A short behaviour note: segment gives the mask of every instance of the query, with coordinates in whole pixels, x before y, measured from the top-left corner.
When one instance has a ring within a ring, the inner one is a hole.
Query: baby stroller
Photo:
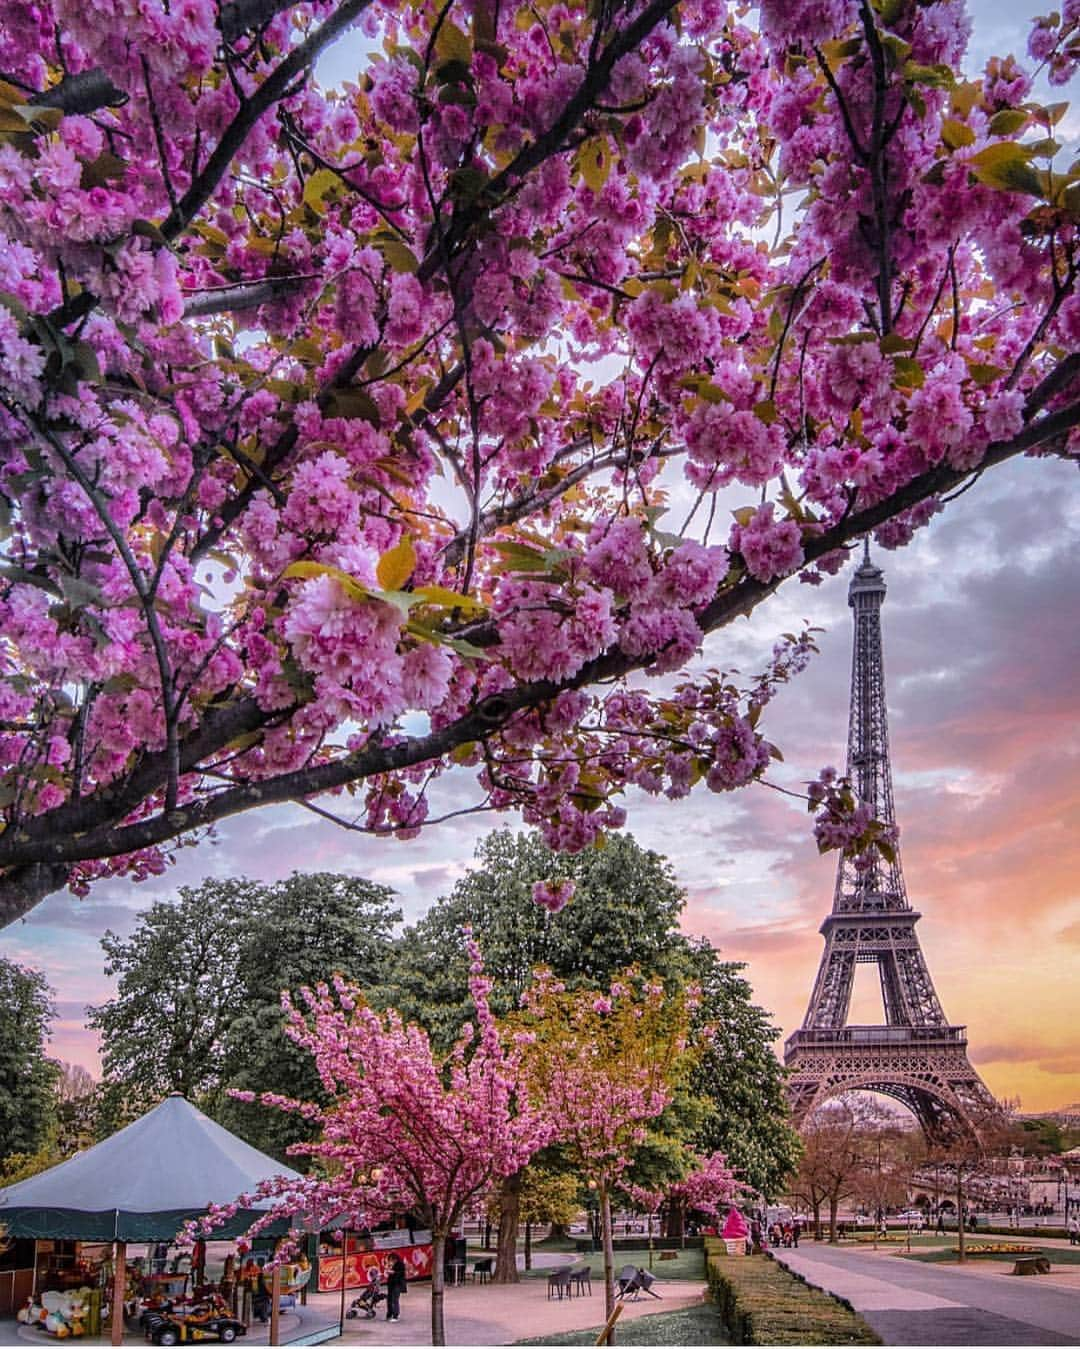
[[[346,1313],[347,1319],[355,1319],[362,1315],[369,1319],[376,1318],[378,1303],[386,1300],[386,1294],[380,1282],[378,1274],[374,1273],[367,1288],[352,1302]]]

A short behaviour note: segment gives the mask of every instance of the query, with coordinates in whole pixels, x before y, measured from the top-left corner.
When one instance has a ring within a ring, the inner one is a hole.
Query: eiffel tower
[[[914,928],[921,915],[908,902],[898,849],[890,862],[871,849],[872,859],[840,858],[832,909],[821,926],[825,947],[803,1024],[785,1042],[785,1065],[789,1069],[788,1094],[796,1126],[828,1098],[853,1090],[877,1091],[897,1099],[912,1111],[929,1142],[942,1145],[966,1136],[978,1138],[999,1108],[967,1057],[966,1027],[948,1023],[935,990]],[[881,570],[870,562],[868,541],[849,588],[849,604],[855,613],[847,773],[857,796],[882,823],[895,824],[880,619],[886,588]],[[848,1025],[856,964],[877,964],[884,1010],[884,1025]]]

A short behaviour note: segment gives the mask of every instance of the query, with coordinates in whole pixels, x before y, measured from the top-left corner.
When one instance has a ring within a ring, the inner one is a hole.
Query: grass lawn
[[[617,1324],[616,1335],[618,1345],[697,1345],[704,1346],[725,1345],[731,1342],[727,1337],[717,1309],[713,1304],[703,1304],[673,1312],[653,1314]],[[593,1345],[602,1328],[599,1324],[591,1329],[517,1341],[521,1345]]]
[[[658,1281],[691,1281],[704,1282],[706,1278],[705,1252],[699,1248],[664,1253],[674,1255],[673,1259],[661,1259],[661,1252],[654,1251],[652,1273]],[[616,1274],[625,1264],[649,1270],[649,1253],[647,1248],[615,1251],[614,1267]],[[575,1256],[572,1262],[568,1257],[567,1264],[591,1266],[593,1282],[602,1282],[603,1262],[602,1252],[591,1252]],[[535,1267],[522,1276],[529,1278],[548,1277],[555,1266]],[[545,1250],[552,1250],[552,1246],[545,1246]]]
[[[1080,1265],[1080,1247],[1074,1248],[1040,1247],[1037,1241],[1025,1241],[1021,1239],[1017,1244],[1029,1245],[1035,1248],[1032,1254],[1045,1255],[1050,1261],[1052,1265]],[[933,1263],[958,1263],[954,1246],[916,1253],[913,1251],[909,1257],[904,1251],[897,1253],[912,1260]],[[1006,1262],[1012,1262],[1021,1257],[1016,1254],[1001,1253],[997,1254],[969,1255],[970,1260]]]

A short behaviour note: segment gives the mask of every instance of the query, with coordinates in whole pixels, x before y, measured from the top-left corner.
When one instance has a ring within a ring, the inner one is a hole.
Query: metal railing
[[[785,1042],[785,1049],[790,1050],[796,1047],[864,1045],[899,1045],[916,1042],[922,1045],[929,1043],[966,1044],[966,1026],[862,1026],[856,1025],[839,1028],[802,1028],[792,1033]]]

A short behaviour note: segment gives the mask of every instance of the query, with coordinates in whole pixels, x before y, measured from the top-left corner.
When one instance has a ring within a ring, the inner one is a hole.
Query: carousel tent
[[[242,1194],[253,1192],[260,1182],[278,1176],[300,1180],[299,1174],[255,1149],[213,1121],[178,1094],[173,1094],[132,1124],[54,1168],[0,1190],[0,1222],[11,1237],[125,1242],[172,1241],[185,1220],[203,1215],[211,1205],[231,1204]],[[245,1231],[257,1213],[244,1209],[214,1234],[225,1238]]]

